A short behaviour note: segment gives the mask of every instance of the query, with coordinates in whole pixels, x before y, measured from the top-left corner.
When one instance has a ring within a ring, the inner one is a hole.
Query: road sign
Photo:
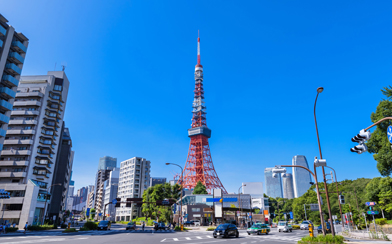
[[[372,206],[376,205],[376,202],[366,202],[367,207],[368,206]],[[391,127],[390,125],[388,128]]]
[[[99,213],[98,216],[101,217],[102,215],[102,213]]]
[[[164,199],[163,201],[162,199],[162,205],[169,205],[170,203],[168,199]]]
[[[392,142],[392,126],[389,126],[387,130],[388,139],[390,142],[391,144]]]
[[[332,219],[336,220],[338,218],[336,217],[338,216],[334,215],[333,214]]]
[[[293,212],[290,212],[290,219],[294,219],[293,216]]]
[[[376,215],[380,213],[377,211],[367,211],[367,214],[372,215]]]
[[[237,198],[206,198],[206,202],[223,202],[221,201],[226,202],[237,202]]]
[[[319,207],[318,204],[310,204],[310,210],[313,211],[319,211]]]
[[[117,199],[113,199],[112,202],[112,204],[116,204],[117,203]]]

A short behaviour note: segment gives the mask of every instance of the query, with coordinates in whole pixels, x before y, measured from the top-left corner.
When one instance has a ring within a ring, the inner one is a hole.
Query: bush
[[[78,231],[74,228],[69,228],[71,229],[66,229],[62,232],[64,233],[65,232],[76,232]]]
[[[211,227],[207,228],[207,231],[213,231],[217,228],[215,227]]]
[[[385,218],[377,218],[379,219],[375,219],[376,224],[381,225],[385,225],[387,223],[387,219]]]
[[[177,226],[173,229],[176,231],[181,231],[181,227],[179,226]],[[183,230],[189,230],[189,229],[184,227]]]
[[[53,225],[41,225],[43,226],[35,225],[29,225],[27,228],[28,230],[33,231],[39,231],[53,229]]]
[[[330,234],[325,235],[327,236],[319,235],[317,237],[313,237],[307,236],[303,237],[298,243],[327,243],[340,244],[344,244],[344,240],[343,236],[335,235],[337,236],[333,236]]]
[[[58,226],[55,222],[53,225],[53,229],[57,229],[58,227]]]
[[[292,225],[292,228],[295,229],[300,229],[300,225]]]
[[[18,228],[8,227],[6,228],[5,229],[7,233],[10,232],[15,232],[19,229]]]
[[[88,230],[96,230],[98,228],[98,224],[93,222],[88,221],[88,222],[85,223],[83,227],[87,229]]]
[[[84,227],[82,227],[78,230],[81,231],[88,231],[90,230]]]

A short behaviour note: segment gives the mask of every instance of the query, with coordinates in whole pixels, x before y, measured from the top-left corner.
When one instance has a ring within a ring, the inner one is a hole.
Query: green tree
[[[208,194],[207,190],[206,189],[205,185],[203,185],[201,181],[198,181],[198,182],[195,187],[193,191],[193,194]]]
[[[379,202],[378,202],[380,207],[384,210],[389,213],[392,211],[392,191],[390,190],[384,193],[380,193],[379,196]]]
[[[90,212],[91,219],[94,219],[96,214],[96,211],[93,207],[92,209],[91,207]]]
[[[376,128],[372,133],[371,137],[366,144],[368,148],[368,152],[373,154],[373,158],[377,161],[377,168],[382,176],[389,176],[392,172],[392,152],[390,143],[387,137],[387,130],[388,126],[392,124],[392,121],[386,120],[379,124],[378,124]],[[373,123],[378,121],[383,118],[392,116],[392,85],[381,90],[382,94],[387,98],[382,100],[381,100],[376,109],[376,112],[371,113],[371,119]]]

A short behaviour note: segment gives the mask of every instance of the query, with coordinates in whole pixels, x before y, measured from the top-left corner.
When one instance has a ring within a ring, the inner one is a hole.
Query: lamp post
[[[45,198],[45,204],[43,217],[41,225],[43,225],[45,218],[46,215],[47,217],[47,213],[46,209],[48,194],[47,194]],[[59,186],[63,185],[60,183],[56,183],[58,184],[54,184],[50,185],[48,189],[49,189],[47,193],[49,193],[52,186],[61,185]]]
[[[239,202],[239,207],[240,217],[238,217],[238,221],[240,221],[241,213],[241,202],[240,193],[240,189],[244,186],[246,186],[246,183],[245,185],[241,185],[238,190]]]
[[[335,236],[335,233],[332,218],[330,203],[329,198],[328,190],[326,180],[325,171],[324,166],[321,166],[322,168],[323,177],[325,190],[327,203],[329,215],[329,218],[331,226],[331,231],[333,236]],[[315,124],[317,136],[319,151],[320,155],[320,159],[324,159],[322,157],[322,154],[320,142],[318,130],[316,116],[316,106],[318,95],[322,92],[324,88],[323,87],[319,87],[318,89],[317,87],[317,94],[314,105],[314,114]],[[315,167],[315,175],[316,173],[316,165]],[[322,223],[323,225],[325,224],[323,223]]]
[[[341,205],[339,196],[340,194],[338,189],[338,185],[336,172],[332,167],[326,166],[325,167],[332,169],[334,172],[336,186],[338,198],[339,207],[340,211],[340,216],[342,220],[342,225],[344,228],[344,223],[343,218]]]
[[[180,202],[181,206],[180,212],[181,224],[181,230],[183,230],[183,215],[182,210],[183,212],[182,208],[183,194],[183,185],[182,187],[183,183],[182,185],[183,179],[183,169],[180,165],[171,163],[166,163],[166,165],[173,165],[177,166],[181,168],[181,204]]]

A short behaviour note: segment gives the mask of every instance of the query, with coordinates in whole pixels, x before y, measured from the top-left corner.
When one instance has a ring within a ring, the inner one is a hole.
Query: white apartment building
[[[113,204],[109,204],[113,199],[117,198],[118,188],[119,177],[120,169],[118,168],[114,168],[110,173],[109,177],[104,183],[104,201],[103,205],[105,209],[104,208],[104,212],[106,215],[106,220],[115,221],[116,212],[115,209],[115,205]]]
[[[121,198],[121,201],[126,201],[127,198],[142,198],[144,190],[145,190],[149,187],[150,177],[150,161],[139,157],[135,157],[130,159],[123,161],[120,166],[120,171],[118,191],[118,197]],[[140,209],[136,207],[136,204],[133,204],[132,207],[126,207],[126,204],[121,204],[121,207],[116,209],[116,221],[129,221],[141,215]]]
[[[41,222],[45,215],[45,201],[50,202],[50,187],[52,183],[53,175],[59,144],[61,128],[63,120],[69,85],[68,79],[63,71],[50,71],[47,75],[31,76],[21,76],[13,108],[0,159],[0,189],[17,193],[18,197],[12,197],[4,201],[4,205],[5,209],[3,218],[20,224],[19,227],[23,227],[23,223],[29,222],[31,224]],[[52,186],[57,187],[61,190],[62,186]]]

